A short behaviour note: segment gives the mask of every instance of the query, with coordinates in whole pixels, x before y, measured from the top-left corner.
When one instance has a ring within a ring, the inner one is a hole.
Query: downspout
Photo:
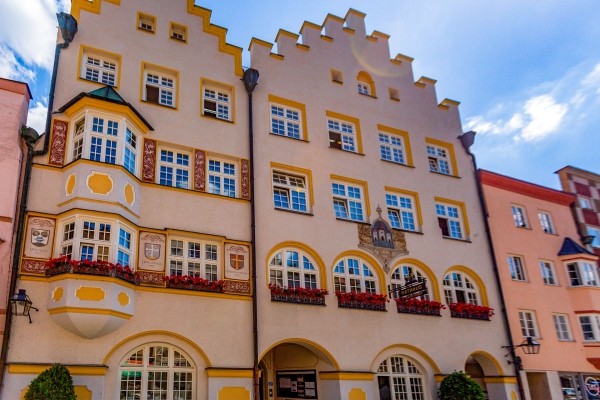
[[[504,347],[508,349],[510,357],[513,361],[512,363],[517,381],[520,400],[525,400],[525,396],[520,373],[521,363],[515,352],[515,346],[512,338],[509,321],[507,313],[505,300],[501,284],[494,246],[492,240],[490,227],[488,219],[489,215],[485,201],[481,182],[479,174],[475,155],[470,150],[471,145],[474,143],[475,131],[470,131],[462,134],[458,137],[464,149],[471,158],[474,170],[474,174],[476,182],[478,198],[483,214],[485,227],[486,237],[492,261],[493,270],[500,301],[502,318],[509,345]]]
[[[23,185],[19,208],[17,232],[15,239],[15,246],[13,252],[12,268],[10,279],[9,300],[15,292],[18,276],[19,263],[24,232],[25,218],[27,211],[27,205],[30,180],[33,162],[33,156],[44,155],[48,153],[53,104],[59,59],[61,50],[67,48],[77,32],[77,22],[74,17],[64,12],[57,14],[60,30],[64,42],[56,45],[54,61],[49,95],[47,116],[45,128],[44,145],[41,150],[35,151],[33,149],[38,139],[22,133],[22,136],[27,146],[27,155],[24,174]],[[7,304],[7,311],[4,327],[4,333],[0,355],[0,394],[3,387],[3,381],[11,332],[12,320],[9,304]]]
[[[258,316],[257,293],[256,253],[256,228],[255,205],[255,177],[253,124],[253,100],[252,93],[256,86],[259,78],[259,72],[255,69],[249,68],[244,71],[243,82],[248,95],[248,120],[249,142],[250,180],[250,197],[251,219],[251,258],[252,272],[251,276],[252,296],[253,353],[253,399],[257,400],[260,399],[258,357]]]

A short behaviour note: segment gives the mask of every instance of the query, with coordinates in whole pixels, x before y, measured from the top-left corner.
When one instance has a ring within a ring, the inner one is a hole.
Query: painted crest
[[[236,270],[240,270],[244,268],[244,255],[242,254],[229,254],[229,258],[230,264],[231,267]]]
[[[160,256],[160,250],[161,246],[160,244],[150,243],[145,243],[144,246],[144,251],[145,257],[149,259],[150,260],[155,260],[159,258]]]

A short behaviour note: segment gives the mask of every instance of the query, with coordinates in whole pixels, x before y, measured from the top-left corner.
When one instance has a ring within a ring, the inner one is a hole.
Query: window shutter
[[[217,114],[216,111],[217,111],[216,102],[209,100],[204,100],[204,115],[207,116],[211,117],[216,118]]]
[[[438,217],[438,223],[441,230],[443,236],[450,236],[448,224],[448,220],[444,218]]]
[[[341,134],[337,132],[329,131],[329,137],[330,147],[342,150],[342,145]]]
[[[146,101],[158,104],[159,102],[159,89],[156,87],[150,85],[146,85]]]

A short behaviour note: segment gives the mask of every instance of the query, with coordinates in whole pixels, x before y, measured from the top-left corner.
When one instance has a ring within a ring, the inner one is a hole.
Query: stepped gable
[[[308,65],[312,68],[318,68],[322,66],[310,61],[317,59],[332,61],[328,68],[341,69],[348,65],[360,65],[362,69],[373,77],[383,76],[394,81],[394,85],[402,92],[419,89],[421,94],[431,98],[431,102],[442,110],[456,109],[460,102],[446,98],[438,103],[435,88],[436,79],[422,77],[415,81],[412,66],[413,58],[399,53],[392,58],[390,54],[389,41],[390,35],[375,30],[370,34],[366,34],[365,18],[366,14],[350,8],[344,18],[329,13],[321,25],[307,21],[303,23],[299,33],[294,33],[280,28],[273,43],[253,37],[248,49],[251,54],[252,65],[260,70],[260,64],[269,59],[272,62],[289,62],[299,65]],[[356,76],[347,76],[344,80],[353,79]]]

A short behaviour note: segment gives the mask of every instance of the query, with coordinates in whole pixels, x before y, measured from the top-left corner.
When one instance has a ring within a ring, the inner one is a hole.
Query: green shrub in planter
[[[25,396],[25,400],[76,400],[73,382],[69,372],[67,368],[59,364],[56,364],[43,372],[31,382]]]
[[[439,400],[484,400],[484,395],[481,387],[464,372],[462,371],[455,372],[444,378],[438,391]]]

